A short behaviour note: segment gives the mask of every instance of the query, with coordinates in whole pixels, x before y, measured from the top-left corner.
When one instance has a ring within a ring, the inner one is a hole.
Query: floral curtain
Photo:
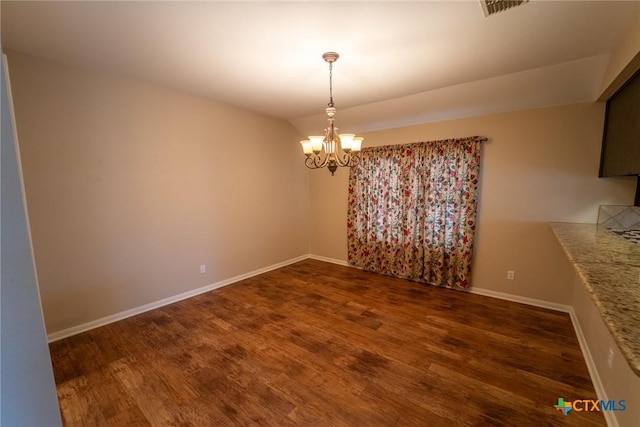
[[[465,138],[368,148],[362,150],[359,164],[351,168],[349,181],[347,234],[348,238],[348,262],[366,270],[452,288],[466,288],[470,286],[471,258],[476,225],[477,193],[480,159],[480,137]]]

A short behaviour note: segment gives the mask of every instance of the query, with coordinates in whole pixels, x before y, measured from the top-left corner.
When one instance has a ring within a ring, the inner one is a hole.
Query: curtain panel
[[[480,163],[480,137],[466,138],[367,148],[362,149],[359,164],[351,168],[349,177],[347,235],[348,241],[348,263],[367,270],[450,288],[466,288],[470,286],[471,261],[476,224],[477,192]]]

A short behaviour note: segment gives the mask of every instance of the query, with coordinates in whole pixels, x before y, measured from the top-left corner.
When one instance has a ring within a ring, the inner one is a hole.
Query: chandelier
[[[333,176],[338,166],[343,167],[350,167],[356,165],[359,159],[358,154],[360,150],[363,139],[362,137],[358,137],[354,134],[337,134],[338,129],[335,125],[335,121],[334,117],[336,112],[333,101],[332,92],[332,70],[333,64],[340,56],[334,52],[326,52],[321,56],[329,65],[329,103],[325,110],[328,118],[328,126],[324,131],[324,136],[309,136],[307,140],[299,141],[302,145],[305,156],[306,154],[305,165],[311,169],[315,169],[327,167]]]

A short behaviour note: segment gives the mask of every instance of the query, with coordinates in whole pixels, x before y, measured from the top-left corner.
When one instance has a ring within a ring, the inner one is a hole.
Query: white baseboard
[[[307,257],[316,260],[335,264],[345,266],[358,268],[354,266],[343,260],[335,259],[312,254],[311,254]]]
[[[593,384],[595,390],[598,398],[600,400],[608,401],[607,393],[603,385],[594,361],[588,346],[583,332],[577,316],[572,306],[570,308],[569,315],[570,315],[574,329]],[[620,427],[613,411],[601,411],[604,417],[608,427]]]
[[[482,295],[495,298],[529,305],[561,312],[569,313],[574,309],[569,305],[567,305],[550,302],[543,300],[535,299],[517,295],[511,294],[480,288],[472,288],[468,292],[475,294]]]
[[[175,295],[167,298],[150,303],[128,310],[124,311],[76,326],[51,333],[46,336],[49,343],[65,338],[121,320],[170,304],[204,293],[216,289],[226,286],[230,284],[292,264],[310,258],[309,254],[301,256],[230,278],[202,287]]]

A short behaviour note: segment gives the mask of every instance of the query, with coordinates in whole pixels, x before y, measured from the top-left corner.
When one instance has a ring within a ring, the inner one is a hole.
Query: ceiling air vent
[[[528,2],[530,0],[480,0],[480,1],[485,17],[489,16],[508,9],[517,6],[521,5]]]

